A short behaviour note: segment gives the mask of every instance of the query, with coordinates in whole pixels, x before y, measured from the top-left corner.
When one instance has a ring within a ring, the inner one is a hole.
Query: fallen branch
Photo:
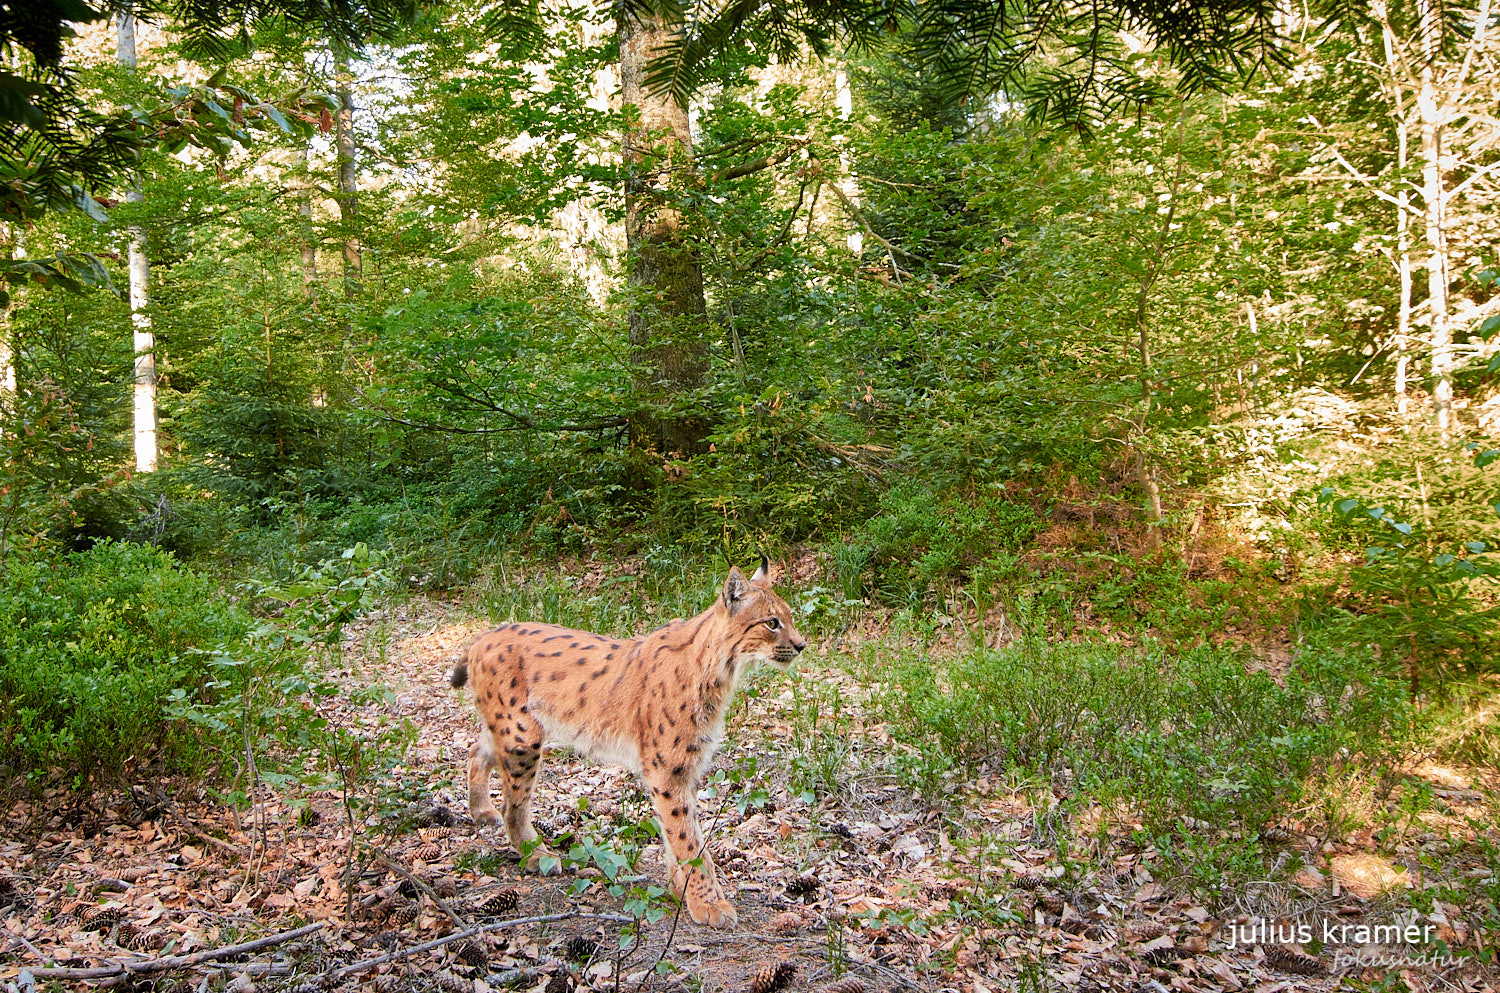
[[[530,923],[545,923],[573,919],[601,920],[618,923],[633,923],[636,918],[615,914],[592,914],[576,912],[569,912],[500,921],[455,932],[435,940],[348,965],[328,973],[327,977],[330,982],[335,982],[351,974],[438,948],[459,940],[490,932]]]
[[[38,978],[73,979],[98,979],[124,975],[152,974],[190,966],[238,954],[248,953],[275,946],[318,931],[324,927],[323,923],[316,923],[292,930],[233,945],[182,955],[128,962],[107,966],[82,968],[68,967],[52,967],[31,969],[32,974]]]

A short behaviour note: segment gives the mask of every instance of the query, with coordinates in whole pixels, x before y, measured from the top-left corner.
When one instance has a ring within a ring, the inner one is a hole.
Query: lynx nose
[[[796,641],[791,642],[791,646],[798,655],[806,648],[806,640],[799,637]]]

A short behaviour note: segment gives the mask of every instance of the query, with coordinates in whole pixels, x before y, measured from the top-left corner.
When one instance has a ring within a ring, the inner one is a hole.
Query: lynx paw
[[[699,902],[689,901],[689,913],[694,921],[715,928],[731,928],[737,925],[737,913],[732,904],[726,898],[712,901]]]
[[[470,814],[472,820],[476,827],[491,827],[499,823],[501,819],[501,814],[497,808],[492,805],[478,808],[471,807]]]

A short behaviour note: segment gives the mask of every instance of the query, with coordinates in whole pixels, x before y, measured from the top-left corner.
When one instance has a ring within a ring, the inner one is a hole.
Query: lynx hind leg
[[[544,730],[538,721],[523,712],[510,714],[497,733],[497,740],[502,741],[499,763],[502,777],[505,827],[511,844],[525,860],[525,868],[530,871],[543,871],[542,858],[556,855],[542,844],[533,824],[531,806],[536,778],[541,766],[541,755]],[[554,863],[549,867],[553,873],[560,871],[560,865]]]
[[[470,815],[476,826],[490,826],[500,821],[500,814],[490,798],[489,787],[491,773],[496,765],[495,742],[490,727],[481,727],[479,740],[470,746],[467,767]]]
[[[650,783],[653,802],[663,837],[663,856],[667,866],[673,891],[686,904],[689,914],[695,922],[715,927],[733,927],[737,922],[737,914],[731,902],[727,900],[717,879],[714,865],[698,823],[693,787],[682,782]]]

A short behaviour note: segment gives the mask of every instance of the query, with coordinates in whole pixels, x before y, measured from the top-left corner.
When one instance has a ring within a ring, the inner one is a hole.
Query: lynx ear
[[[761,553],[759,567],[751,577],[750,582],[754,584],[761,584],[770,581],[770,565],[765,555]]]
[[[737,612],[743,605],[743,600],[750,592],[749,584],[738,567],[732,567],[724,585],[722,597],[724,603],[731,613]]]

